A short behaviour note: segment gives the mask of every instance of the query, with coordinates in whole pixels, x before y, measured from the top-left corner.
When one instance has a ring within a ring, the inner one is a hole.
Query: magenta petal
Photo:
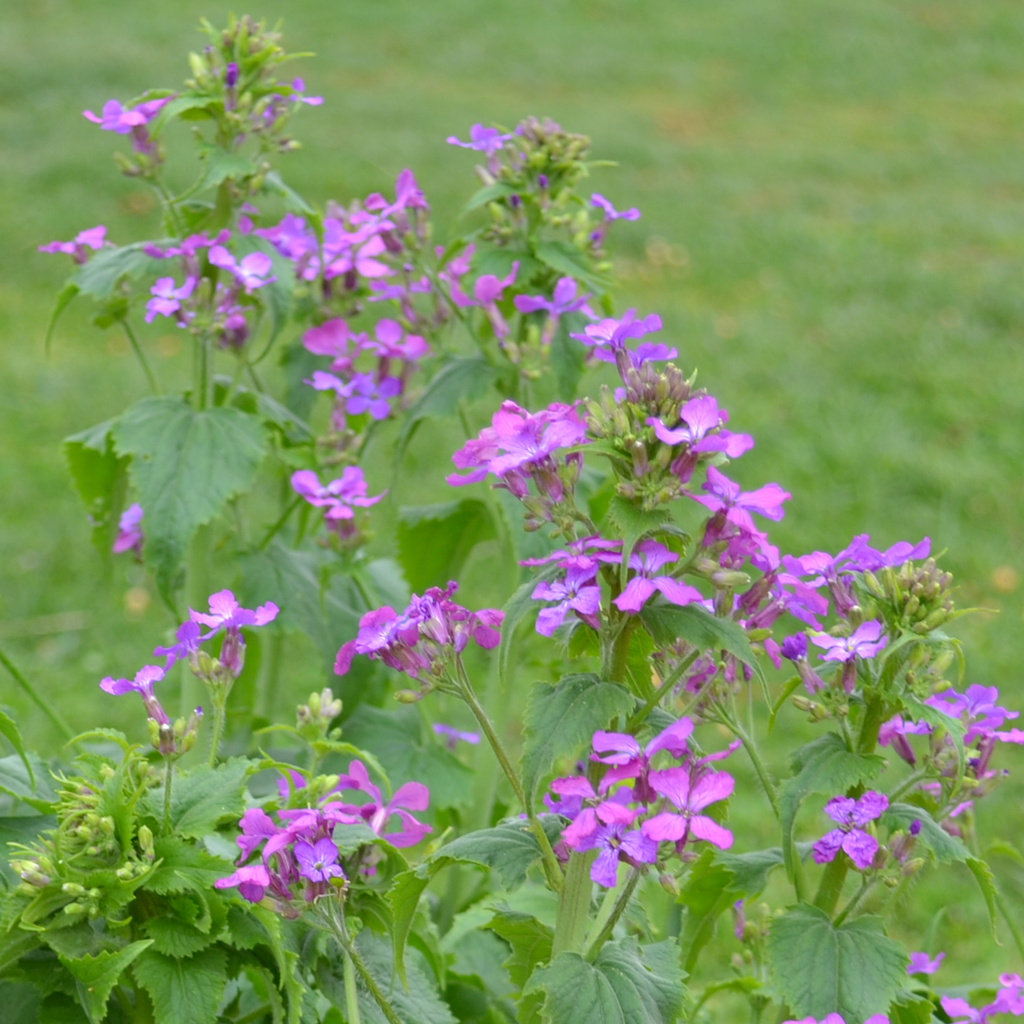
[[[727,798],[732,794],[734,787],[734,778],[725,772],[716,772],[702,775],[691,790],[689,806],[692,810],[701,810],[710,804]]]
[[[562,833],[563,840],[571,848],[585,850],[593,848],[593,836],[598,827],[598,822],[595,811],[591,808],[584,808],[574,821]],[[591,840],[588,844],[587,840]]]
[[[650,741],[646,747],[646,754],[650,757],[660,750],[668,750],[673,757],[681,757],[688,751],[686,741],[693,731],[693,723],[688,717],[683,717],[668,727]]]
[[[610,848],[604,848],[591,866],[590,877],[592,881],[607,888],[615,888],[617,881],[618,851]]]
[[[649,781],[653,789],[660,794],[668,798],[676,807],[683,809],[687,807],[690,795],[690,786],[691,782],[689,772],[684,768],[679,767],[651,772],[649,776]]]
[[[550,785],[551,790],[562,797],[576,796],[586,799],[593,799],[596,795],[591,784],[587,778],[579,776],[554,779]]]
[[[702,815],[696,815],[690,818],[690,828],[695,837],[709,842],[722,849],[727,849],[731,847],[733,840],[731,832],[720,825],[709,817]]]
[[[422,783],[412,781],[404,784],[397,790],[388,805],[389,808],[401,807],[414,811],[425,811],[429,805],[429,788]]]
[[[630,825],[640,811],[633,810],[613,801],[606,801],[598,806],[596,813],[599,820],[605,824],[619,824]]]
[[[877,839],[858,829],[854,829],[845,836],[842,843],[842,847],[859,870],[866,870],[870,867],[878,846]]]
[[[840,829],[835,829],[825,835],[815,843],[812,849],[813,858],[817,864],[823,864],[832,861],[842,846],[845,835]]]
[[[399,831],[386,834],[382,837],[395,848],[405,848],[415,845],[421,841],[425,835],[433,831],[431,827],[419,822],[408,812],[401,810],[397,810],[393,813],[400,818],[403,828]]]
[[[687,819],[680,815],[664,812],[642,823],[641,828],[642,834],[649,839],[656,841],[677,841],[681,839],[687,834],[688,828]]]
[[[593,735],[593,750],[597,753],[603,753],[614,751],[628,756],[621,760],[617,758],[601,758],[605,763],[616,764],[624,763],[630,758],[638,757],[642,751],[636,738],[627,734],[607,732],[598,730]]]
[[[703,595],[693,587],[679,582],[671,577],[660,576],[651,581],[670,603],[682,606],[694,602],[698,602],[703,599]]]
[[[644,835],[638,830],[634,830],[623,836],[620,846],[621,851],[637,861],[644,863],[653,863],[657,856],[657,841]]]
[[[639,576],[635,576],[629,582],[625,590],[613,602],[622,612],[637,613],[645,602],[655,591],[655,584],[651,581]]]

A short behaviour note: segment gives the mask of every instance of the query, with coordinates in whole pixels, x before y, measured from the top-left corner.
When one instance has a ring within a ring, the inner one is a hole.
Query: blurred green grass
[[[1022,623],[1024,316],[1020,286],[1024,233],[1023,7],[1011,2],[711,0],[556,0],[497,5],[468,0],[294,3],[277,0],[251,12],[284,23],[288,48],[318,53],[298,71],[326,103],[296,123],[305,148],[283,165],[287,180],[314,199],[346,199],[389,185],[399,168],[412,166],[444,225],[473,185],[467,156],[442,141],[475,121],[511,123],[533,112],[593,136],[595,155],[620,161],[594,182],[619,205],[640,205],[644,219],[619,231],[620,305],[661,312],[684,369],[692,366],[758,445],[734,470],[747,486],[775,478],[794,495],[785,520],[771,532],[783,551],[836,550],[861,531],[883,545],[928,534],[961,585],[959,603],[998,611],[960,620],[972,681],[998,685],[1011,706],[1024,704],[1016,654]],[[81,118],[80,110],[183,79],[198,17],[224,18],[223,3],[106,0],[23,0],[0,9],[0,339],[0,642],[69,720],[88,726],[96,717],[134,729],[133,711],[101,698],[97,678],[142,664],[168,623],[139,572],[119,561],[107,576],[88,542],[85,517],[68,484],[57,445],[63,436],[114,414],[143,389],[140,374],[118,338],[93,328],[81,308],[67,315],[48,361],[41,344],[51,299],[66,270],[59,258],[36,254],[36,245],[103,221],[119,242],[147,237],[154,227],[152,206],[139,187],[118,175],[110,159],[113,139]],[[931,911],[947,905],[948,984],[1011,967],[1012,956],[989,939],[967,874],[923,882],[924,900],[906,922],[908,936],[922,934]],[[450,451],[443,425],[422,435],[390,497],[394,504],[446,499],[438,450]],[[982,831],[1024,823],[1019,787],[1014,783],[982,809]],[[52,736],[5,676],[0,699],[15,709],[34,743],[52,743]],[[176,338],[156,330],[147,340],[157,359],[174,366]],[[732,818],[752,823],[744,849],[756,846],[755,804],[739,803]],[[476,571],[469,596],[499,601],[485,571]],[[316,677],[311,670],[279,696],[282,710]]]

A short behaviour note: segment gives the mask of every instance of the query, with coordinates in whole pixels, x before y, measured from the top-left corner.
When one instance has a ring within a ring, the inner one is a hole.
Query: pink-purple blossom
[[[936,972],[939,968],[946,954],[943,952],[938,953],[934,959],[931,959],[926,952],[911,952],[909,955],[909,963],[907,969],[907,975],[919,974],[930,975]]]
[[[637,614],[645,602],[658,590],[671,604],[684,605],[703,599],[703,595],[693,587],[682,583],[670,576],[658,574],[658,570],[667,564],[677,561],[679,556],[657,541],[649,538],[637,544],[630,556],[629,566],[634,572],[625,589],[613,602],[620,611]]]
[[[243,627],[263,626],[274,620],[279,612],[278,606],[270,601],[254,610],[246,609],[240,606],[230,590],[222,590],[209,597],[209,613],[197,612],[190,609],[190,618],[194,622],[210,627],[211,631],[203,636],[203,640],[209,639],[222,629],[236,632]]]
[[[444,723],[436,722],[431,726],[435,734],[445,737],[446,745],[449,750],[454,750],[460,741],[475,745],[479,744],[480,740],[479,733],[461,730]]]
[[[635,779],[634,794],[639,801],[649,803],[655,799],[655,794],[648,782],[651,760],[658,751],[664,750],[678,760],[688,753],[687,740],[692,733],[694,725],[691,719],[684,717],[673,723],[642,747],[633,735],[599,730],[593,734],[593,759],[611,766],[602,779],[599,788],[603,794],[612,786],[627,779]]]
[[[776,483],[771,483],[751,492],[743,492],[740,486],[727,478],[715,466],[708,466],[707,478],[701,488],[708,494],[702,495],[688,493],[689,497],[703,505],[713,513],[724,515],[725,519],[741,529],[752,531],[756,529],[749,513],[755,513],[775,521],[783,519],[782,503],[791,496]]]
[[[302,876],[313,882],[326,882],[335,877],[344,877],[344,872],[337,862],[338,854],[337,848],[331,839],[325,837],[313,843],[302,841],[296,842],[293,849],[299,872]]]
[[[365,508],[373,506],[385,496],[386,491],[374,496],[368,496],[368,485],[360,467],[348,466],[343,470],[342,476],[323,486],[313,470],[298,470],[291,476],[292,489],[313,506],[325,508],[325,519],[330,523],[339,520],[351,520],[354,516],[354,508]]]
[[[550,581],[542,580],[538,582],[531,595],[532,600],[553,601],[558,603],[540,610],[536,622],[536,631],[542,635],[550,637],[563,622],[569,612],[574,611],[582,620],[595,629],[599,628],[598,614],[601,606],[600,588],[596,581],[598,563],[589,559],[569,559],[566,564],[564,576]]]
[[[888,799],[884,794],[874,791],[868,791],[858,799],[842,796],[835,797],[825,805],[824,812],[840,826],[827,833],[814,844],[812,852],[815,863],[822,864],[832,861],[841,850],[847,854],[859,870],[868,870],[879,847],[876,838],[863,830],[862,826],[880,817],[888,807]]]
[[[74,240],[65,242],[57,241],[38,246],[39,251],[47,253],[63,253],[72,256],[75,262],[80,264],[86,262],[91,251],[99,250],[104,244],[106,229],[102,224],[92,228],[84,230],[77,235]]]
[[[578,837],[573,843],[566,838],[567,845],[579,852],[595,850],[599,852],[590,869],[590,879],[605,888],[614,888],[617,883],[617,868],[621,857],[636,863],[655,863],[658,843],[646,837],[640,829],[632,829],[621,821],[608,824],[601,824],[585,835]]]
[[[383,799],[380,790],[371,781],[364,765],[359,761],[351,761],[348,773],[339,778],[338,789],[359,791],[370,797],[369,802],[358,805],[341,805],[344,811],[359,815],[374,832],[393,846],[403,848],[415,845],[433,828],[418,821],[410,812],[427,810],[429,803],[429,790],[426,785],[414,781],[403,784],[386,803]],[[398,819],[400,826],[398,831],[387,831],[393,817]]]
[[[152,322],[157,315],[168,316],[181,312],[182,308],[182,301],[186,299],[191,295],[196,283],[196,278],[188,277],[182,285],[176,288],[173,276],[158,279],[151,288],[152,298],[147,302],[145,319],[147,323]],[[184,325],[184,317],[180,322]]]
[[[215,245],[210,249],[208,257],[210,264],[226,270],[234,276],[247,293],[251,292],[276,280],[275,276],[267,276],[272,268],[271,258],[262,252],[251,253],[238,261],[223,245]]]
[[[728,418],[725,410],[720,410],[714,397],[707,395],[692,399],[683,406],[679,415],[681,426],[670,430],[661,419],[651,417],[646,420],[647,425],[652,426],[658,439],[671,446],[686,444],[691,451],[701,454],[719,452],[726,454],[730,458],[736,458],[753,447],[754,441],[749,435],[732,433],[723,428]]]
[[[142,507],[137,503],[133,503],[120,516],[118,526],[118,533],[112,547],[112,553],[117,554],[133,550],[137,556],[141,554],[143,539],[141,524],[144,515]]]
[[[649,779],[651,787],[670,802],[676,808],[676,812],[664,812],[656,815],[641,825],[641,830],[647,838],[657,841],[673,841],[681,847],[691,835],[700,840],[705,840],[722,849],[731,847],[733,840],[731,832],[702,812],[711,804],[730,797],[734,788],[734,780],[729,774],[722,772],[698,771],[692,765],[650,772]]]
[[[155,720],[161,725],[169,725],[169,719],[153,691],[153,685],[164,678],[165,672],[161,667],[146,665],[138,671],[133,679],[106,677],[100,682],[100,688],[110,695],[121,695],[131,692],[137,692],[142,698],[149,717]]]
[[[454,136],[449,136],[446,140],[449,144],[482,152],[489,157],[502,148],[504,142],[511,139],[513,135],[502,133],[497,129],[479,124],[474,124],[470,130],[470,141],[464,143]]]
[[[591,197],[591,205],[602,210],[605,220],[612,221],[619,219],[630,221],[640,220],[641,212],[635,207],[627,209],[623,211],[617,211],[611,202],[602,195],[594,192]]]
[[[837,637],[824,633],[813,634],[810,638],[810,642],[823,649],[825,653],[818,656],[823,660],[849,662],[856,657],[868,659],[873,657],[887,645],[887,639],[883,634],[881,625],[876,619],[863,622],[849,637]]]

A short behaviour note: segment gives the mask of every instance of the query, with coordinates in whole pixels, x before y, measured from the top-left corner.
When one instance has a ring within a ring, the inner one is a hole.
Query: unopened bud
[[[680,894],[675,877],[666,873],[660,873],[658,879],[661,886],[670,896],[676,897]]]
[[[412,704],[417,702],[423,697],[419,692],[411,690],[399,690],[394,695],[395,699],[401,703],[406,704]]]
[[[154,837],[151,829],[145,825],[141,825],[138,830],[138,841],[143,853],[149,860],[153,860],[155,856],[154,843]]]
[[[64,913],[70,916],[74,916],[82,914],[86,912],[86,908],[81,904],[72,902],[64,907]]]

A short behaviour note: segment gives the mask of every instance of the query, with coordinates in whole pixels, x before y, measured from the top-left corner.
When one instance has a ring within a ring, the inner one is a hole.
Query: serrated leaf
[[[735,620],[716,617],[697,604],[679,606],[658,600],[647,604],[641,609],[640,618],[656,643],[666,645],[682,639],[702,650],[725,650],[747,665],[756,667],[756,661],[745,633]]]
[[[252,161],[235,152],[228,151],[216,146],[208,146],[201,154],[205,167],[205,172],[201,189],[215,187],[228,179],[238,180],[253,176],[256,172],[256,167]]]
[[[112,248],[103,248],[92,255],[87,262],[76,270],[69,282],[74,284],[80,293],[98,300],[108,299],[123,278],[137,278],[145,275],[158,276],[167,269],[162,260],[151,258],[144,250],[151,242],[141,241],[133,244]]]
[[[0,791],[5,792],[42,812],[49,812],[56,806],[57,795],[53,789],[49,771],[44,762],[33,753],[26,753],[24,759],[18,754],[13,754],[0,758]]]
[[[492,930],[509,944],[513,953],[503,962],[513,983],[520,989],[524,986],[537,965],[550,960],[553,940],[553,930],[530,914],[508,910],[504,910],[496,913],[485,927]]]
[[[118,457],[115,451],[111,431],[116,420],[112,419],[64,439],[62,446],[64,457],[75,488],[86,509],[92,529],[92,541],[101,555],[109,556],[114,538],[117,516],[123,503],[128,459]]]
[[[889,1010],[888,1015],[891,1024],[932,1024],[936,1007],[929,999],[922,997],[917,997],[907,992],[902,992],[897,995]]]
[[[635,938],[630,938],[604,945],[592,964],[575,953],[563,953],[548,966],[536,969],[524,990],[524,995],[544,994],[544,1019],[552,1024],[675,1024],[681,1012],[685,995],[684,974],[678,963],[678,952],[672,940],[640,948]]]
[[[60,961],[76,980],[78,996],[89,1018],[94,1024],[105,1019],[109,994],[124,970],[129,966],[153,943],[149,939],[132,943],[117,952],[105,951],[95,955],[75,959],[59,956]]]
[[[900,946],[885,935],[881,921],[873,917],[861,917],[835,928],[828,915],[817,907],[800,904],[772,922],[767,942],[769,965],[775,983],[794,1017],[812,1016],[819,1019],[836,1012],[845,1020],[863,1021],[874,1014],[885,1014],[896,993],[903,986],[907,959]]]
[[[918,840],[928,848],[937,863],[967,862],[971,855],[963,841],[947,832],[938,824],[926,809],[910,804],[896,803],[890,805],[880,819],[880,823],[891,831],[898,829],[907,831],[915,820],[921,824]]]
[[[133,972],[138,982],[151,996],[157,1024],[215,1024],[219,1005],[227,980],[225,952],[215,945],[193,958],[174,958],[150,951],[145,952],[135,963]]]
[[[145,882],[143,889],[162,895],[191,891],[202,893],[212,889],[216,881],[231,874],[233,869],[232,862],[211,855],[200,845],[188,842],[173,835],[158,837],[154,843],[156,860],[160,861]]]
[[[740,893],[748,897],[759,895],[767,885],[768,874],[776,867],[785,863],[782,848],[772,848],[740,854],[735,854],[722,851],[715,852],[715,862],[730,871],[733,876],[727,887],[731,893]]]
[[[793,879],[796,866],[796,852],[794,838],[794,829],[797,811],[804,798],[813,793],[825,794],[831,797],[845,792],[848,788],[878,777],[884,770],[885,760],[877,755],[861,755],[848,750],[842,738],[836,732],[829,732],[798,749],[793,756],[793,769],[796,776],[784,782],[779,794],[779,809],[783,838],[783,849],[788,876]]]
[[[636,544],[644,537],[655,532],[670,521],[670,513],[665,509],[646,511],[634,502],[616,494],[610,501],[607,515],[623,542],[623,549],[620,568],[621,586],[625,588],[627,580],[629,559]]]
[[[455,358],[443,365],[434,375],[420,396],[410,407],[405,417],[396,446],[395,463],[400,460],[416,428],[425,418],[433,416],[451,416],[455,414],[461,399],[472,400],[481,396],[495,380],[495,369],[480,356]]]
[[[246,779],[253,769],[253,763],[245,757],[231,759],[213,768],[208,765],[201,765],[187,772],[176,772],[172,787],[170,817],[172,834],[180,837],[198,839],[216,829],[217,825],[227,821],[237,822],[245,811],[244,796]],[[163,816],[163,790],[150,789],[140,801],[140,811],[158,820]]]
[[[471,793],[473,773],[433,736],[425,733],[422,720],[416,708],[404,706],[388,711],[362,704],[345,724],[344,733],[347,740],[357,746],[374,752],[395,787],[411,780],[421,781],[431,789],[431,807],[445,808],[465,804]]]
[[[576,674],[563,677],[555,687],[544,683],[535,684],[524,717],[524,745],[522,759],[522,782],[528,803],[532,809],[538,783],[558,757],[575,753],[578,748],[591,739],[595,730],[604,729],[618,715],[629,715],[636,701],[623,686],[602,680],[595,674]]]
[[[194,409],[178,398],[166,396],[144,399],[127,410],[114,424],[113,433],[117,455],[133,457],[128,472],[144,511],[145,558],[154,569],[161,592],[167,599],[195,529],[215,518],[228,500],[250,489],[265,451],[265,430],[259,419],[233,408]]]
[[[997,904],[1000,898],[994,875],[989,866],[983,859],[969,856],[965,862],[967,867],[975,877],[989,913],[991,932],[992,937],[998,941],[996,926],[997,922]]]
[[[496,534],[493,518],[486,503],[476,498],[421,506],[403,506],[398,511],[397,539],[398,559],[407,580],[414,591],[420,593],[430,586],[445,586],[449,580],[457,578],[474,547],[482,541],[493,539]]]
[[[210,945],[213,939],[190,923],[175,917],[158,917],[147,920],[144,931],[153,939],[153,951],[175,957],[186,957],[191,956]]]

